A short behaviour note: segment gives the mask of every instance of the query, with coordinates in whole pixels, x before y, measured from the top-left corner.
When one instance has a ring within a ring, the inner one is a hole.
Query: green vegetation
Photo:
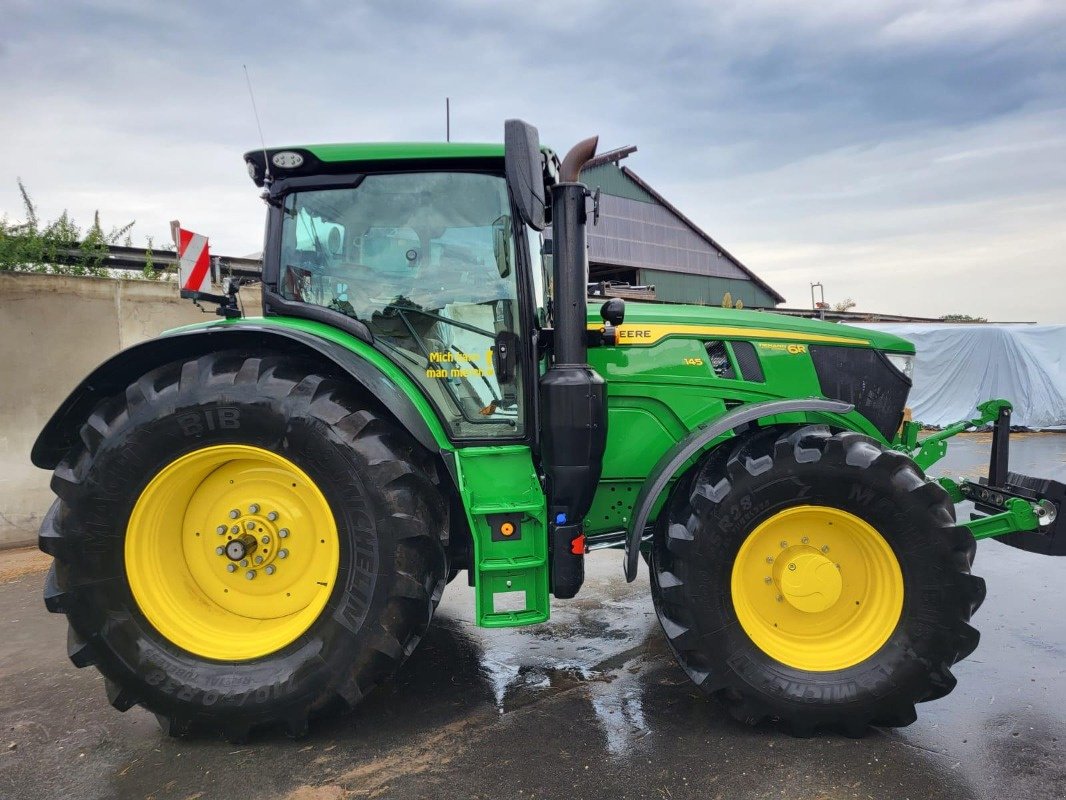
[[[0,217],[0,271],[8,271],[92,277],[111,277],[105,266],[109,246],[122,242],[125,246],[132,246],[130,233],[134,225],[133,221],[105,232],[101,224],[99,212],[95,212],[93,222],[84,233],[65,209],[55,220],[47,222],[41,220],[34,202],[22,181],[17,181],[23,204],[24,223],[12,223],[6,216]],[[152,237],[148,237],[145,268],[142,273],[144,278],[155,279],[161,274],[153,267]]]

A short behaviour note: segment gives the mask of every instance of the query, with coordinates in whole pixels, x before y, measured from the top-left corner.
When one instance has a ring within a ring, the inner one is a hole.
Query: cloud
[[[596,131],[605,147],[637,143],[631,165],[798,306],[810,281],[822,279],[833,294],[851,294],[864,309],[929,313],[962,310],[996,316],[1066,320],[1061,292],[1001,292],[1004,271],[1034,281],[1036,269],[1061,270],[1062,142],[1066,89],[1066,9],[1058,2],[949,0],[776,2],[539,2],[299,2],[147,4],[127,0],[87,3],[8,1],[0,60],[0,138],[6,154],[0,174],[0,210],[18,216],[15,176],[23,176],[46,216],[67,208],[85,222],[99,206],[107,225],[138,219],[137,231],[164,239],[172,217],[209,232],[219,252],[244,254],[260,247],[263,212],[240,157],[259,143],[241,65],[250,69],[265,134],[270,143],[442,138],[445,96],[451,96],[453,138],[499,141],[503,118],[520,115],[539,125],[544,140],[560,147]],[[928,299],[914,285],[947,275]]]

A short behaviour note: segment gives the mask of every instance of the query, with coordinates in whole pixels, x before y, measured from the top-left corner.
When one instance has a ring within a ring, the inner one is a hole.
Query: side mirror
[[[539,232],[545,228],[545,213],[544,158],[540,151],[539,136],[537,129],[522,120],[512,119],[505,122],[504,138],[505,152],[505,172],[519,215],[523,222]]]
[[[600,309],[601,318],[609,325],[616,327],[623,324],[625,313],[625,303],[623,299],[619,298],[612,298],[604,303]]]

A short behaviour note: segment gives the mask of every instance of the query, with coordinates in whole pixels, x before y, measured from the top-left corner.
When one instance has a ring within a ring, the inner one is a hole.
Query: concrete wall
[[[174,283],[6,273],[0,273],[0,547],[33,543],[42,517],[52,502],[48,472],[33,467],[28,456],[36,436],[58,406],[79,381],[98,364],[120,350],[175,326],[215,319],[179,297]],[[259,292],[253,286],[241,292],[247,314],[260,314]]]

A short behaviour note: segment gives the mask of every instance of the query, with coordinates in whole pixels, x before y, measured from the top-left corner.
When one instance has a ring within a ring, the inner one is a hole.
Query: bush
[[[130,243],[129,234],[135,223],[130,222],[105,234],[101,225],[99,211],[95,212],[93,224],[82,239],[81,230],[65,209],[56,220],[42,225],[36,207],[23,182],[19,178],[18,185],[23,203],[25,222],[16,224],[9,221],[6,216],[0,219],[0,271],[12,271],[81,276],[108,277],[109,273],[105,266],[109,246],[117,244],[123,237]],[[156,271],[151,268],[151,240],[144,276],[155,277]]]

